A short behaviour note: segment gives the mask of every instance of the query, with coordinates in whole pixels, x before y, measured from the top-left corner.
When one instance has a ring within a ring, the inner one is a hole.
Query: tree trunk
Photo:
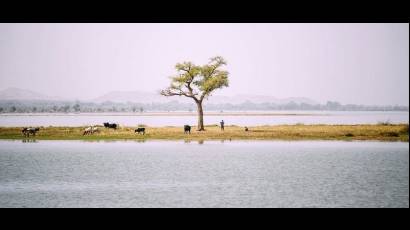
[[[202,104],[201,102],[197,102],[198,114],[198,123],[197,130],[200,131],[205,131],[204,126],[203,115],[203,111]]]

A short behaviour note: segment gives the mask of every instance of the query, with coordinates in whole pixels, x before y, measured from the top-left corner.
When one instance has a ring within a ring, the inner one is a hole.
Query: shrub
[[[381,121],[376,124],[381,125],[383,125],[388,126],[386,125],[391,125],[390,121],[388,120],[386,121]]]
[[[399,133],[397,132],[386,132],[382,134],[385,136],[390,137],[399,137]]]
[[[344,135],[347,137],[351,137],[355,136],[351,133],[348,133]]]
[[[402,134],[409,134],[409,124],[407,124],[401,131]]]

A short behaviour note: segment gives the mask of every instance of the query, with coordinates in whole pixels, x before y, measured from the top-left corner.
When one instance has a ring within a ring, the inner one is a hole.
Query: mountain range
[[[172,101],[177,101],[181,103],[188,103],[192,102],[192,99],[181,96],[181,97],[176,96],[172,97],[165,97],[157,93],[152,92],[130,91],[114,91],[116,92],[111,92],[96,98],[92,101],[97,102],[111,101],[114,102],[145,102],[164,103]],[[208,103],[217,104],[229,103],[232,104],[239,104],[247,102],[258,103],[267,103],[284,104],[288,103],[292,101],[296,103],[318,104],[317,102],[308,98],[297,97],[287,98],[280,99],[272,96],[260,95],[244,95],[227,96],[223,96],[217,95],[209,97],[206,102]]]
[[[16,88],[7,88],[7,89],[0,91],[0,100],[38,100],[49,101],[47,100],[55,101],[62,100],[61,98],[57,97],[53,97],[29,90]]]
[[[177,101],[181,103],[191,103],[192,101],[190,98],[174,96],[175,97],[165,97],[155,92],[131,91],[112,91],[93,99],[86,101],[91,102],[100,103],[109,101],[110,102],[115,102],[124,103],[128,102],[149,103],[165,103],[173,101]],[[228,103],[233,104],[238,104],[250,102],[251,103],[266,103],[285,104],[290,102],[312,104],[317,104],[319,103],[308,98],[300,97],[282,98],[278,98],[271,96],[263,95],[259,95],[241,94],[243,95],[227,96],[222,96],[218,95],[212,96],[205,103],[220,104]],[[61,101],[64,99],[61,98],[43,94],[29,90],[14,88],[9,88],[4,90],[0,91],[0,100],[32,100],[55,101]]]

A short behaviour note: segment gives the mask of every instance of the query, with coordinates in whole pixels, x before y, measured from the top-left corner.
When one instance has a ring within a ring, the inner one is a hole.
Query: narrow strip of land
[[[245,131],[243,127],[235,126],[229,126],[225,127],[225,131],[221,131],[218,126],[206,126],[206,131],[197,132],[194,127],[190,134],[184,134],[183,127],[145,127],[146,131],[145,135],[134,133],[135,127],[122,127],[116,130],[102,127],[98,128],[100,132],[83,136],[84,127],[40,127],[40,130],[35,137],[32,136],[28,137],[42,140],[142,140],[152,139],[162,140],[176,140],[181,139],[204,140],[367,140],[390,141],[399,141],[408,142],[409,138],[409,124],[396,124],[394,125],[286,125],[249,127],[249,131]],[[0,127],[0,139],[28,139],[21,134],[22,127]]]

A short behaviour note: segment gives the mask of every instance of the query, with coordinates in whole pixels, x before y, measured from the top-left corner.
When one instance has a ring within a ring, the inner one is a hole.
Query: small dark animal
[[[37,132],[41,129],[37,128],[33,128],[29,127],[31,128],[24,128],[23,127],[22,132],[25,137],[29,137],[31,133],[34,137],[36,135],[36,131]]]
[[[245,127],[245,130],[246,132],[249,131],[248,127]]]
[[[187,125],[184,125],[184,134],[188,134],[187,133],[191,134],[191,126]]]
[[[135,128],[135,133],[139,133],[137,134],[143,133],[141,134],[145,135],[145,128],[137,128],[136,130]]]
[[[107,123],[103,123],[104,125],[104,127],[109,128],[117,129],[119,125],[114,123],[113,124]]]
[[[21,130],[21,131],[24,136],[25,136],[26,132],[27,132],[28,128],[26,128],[26,127]]]

